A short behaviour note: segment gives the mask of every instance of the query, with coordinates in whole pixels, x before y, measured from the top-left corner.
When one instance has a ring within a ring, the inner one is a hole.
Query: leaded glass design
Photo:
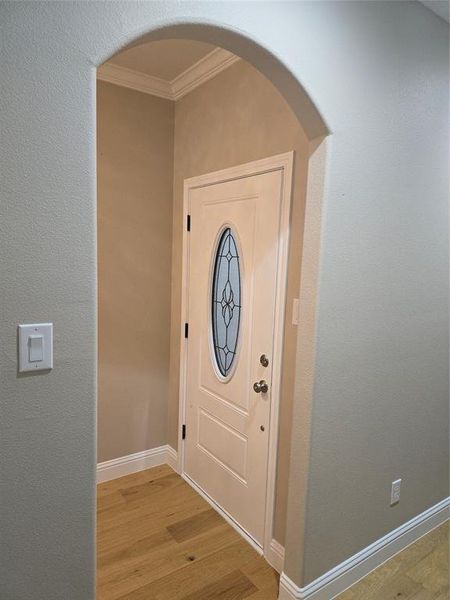
[[[222,234],[218,245],[214,263],[214,271],[212,289],[212,327],[214,352],[218,369],[223,377],[227,377],[230,373],[236,356],[240,324],[241,300],[241,279],[239,257],[236,240],[231,228],[226,228]]]

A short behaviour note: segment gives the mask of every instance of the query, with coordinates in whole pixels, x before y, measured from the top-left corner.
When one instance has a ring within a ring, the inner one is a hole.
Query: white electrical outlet
[[[394,481],[393,481],[391,485],[391,503],[390,501],[391,506],[395,505],[396,504],[400,501],[402,479],[398,479]]]

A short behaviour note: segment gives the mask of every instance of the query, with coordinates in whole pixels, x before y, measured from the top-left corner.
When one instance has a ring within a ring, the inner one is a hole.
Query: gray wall
[[[311,455],[305,531],[298,531],[292,519],[303,490],[295,490],[301,456],[297,454],[300,424],[294,420],[286,573],[300,586],[448,494],[447,223],[448,30],[440,20],[416,2],[193,3],[189,2],[41,3],[3,3],[0,7],[1,71],[0,126],[1,198],[0,245],[1,311],[0,536],[6,551],[0,555],[0,596],[6,600],[92,600],[94,592],[95,374],[95,67],[121,46],[156,26],[182,21],[219,23],[246,36],[205,28],[178,28],[177,34],[224,45],[255,64],[279,85],[311,137],[327,130],[308,99],[293,83],[292,71],[303,84],[333,133],[327,158],[327,179],[322,244]],[[55,323],[55,368],[49,376],[16,377],[16,323],[49,319]],[[404,476],[403,502],[395,509],[389,509],[386,487],[394,476]],[[268,54],[257,52],[253,41],[261,40],[290,70],[286,70]],[[306,554],[298,552],[306,533]]]
[[[448,384],[448,155],[449,99],[448,26],[417,3],[321,3],[313,17],[317,30],[326,20],[327,34],[322,36],[322,53],[331,57],[332,74],[323,83],[325,97],[335,96],[325,115],[335,124],[330,142],[320,275],[311,440],[302,579],[306,584],[408,520],[448,496],[449,389]],[[389,506],[391,481],[403,478],[401,504]],[[285,568],[297,581],[301,577],[294,551]],[[291,475],[295,472],[298,455],[294,441]],[[290,499],[294,504],[299,492],[293,480]],[[295,546],[295,524],[291,521],[292,541]]]

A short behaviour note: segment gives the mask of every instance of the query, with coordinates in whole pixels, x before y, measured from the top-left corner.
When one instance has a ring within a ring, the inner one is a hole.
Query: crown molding
[[[239,60],[239,57],[222,48],[216,48],[175,78],[169,81],[110,63],[103,64],[97,70],[97,79],[148,94],[175,101],[181,98],[197,87],[215,76]]]
[[[220,48],[216,48],[211,52],[187,69],[170,82],[174,100],[178,100],[197,87],[215,76],[239,60],[239,57],[224,49]]]
[[[173,94],[170,82],[162,79],[110,63],[105,63],[97,69],[97,79],[131,89],[156,96],[167,99],[173,100]]]

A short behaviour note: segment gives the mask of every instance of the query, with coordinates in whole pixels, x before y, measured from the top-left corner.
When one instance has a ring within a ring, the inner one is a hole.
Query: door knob
[[[264,380],[260,380],[259,382],[255,382],[253,386],[254,391],[257,393],[263,393],[263,394],[267,393],[269,388],[267,382]]]

